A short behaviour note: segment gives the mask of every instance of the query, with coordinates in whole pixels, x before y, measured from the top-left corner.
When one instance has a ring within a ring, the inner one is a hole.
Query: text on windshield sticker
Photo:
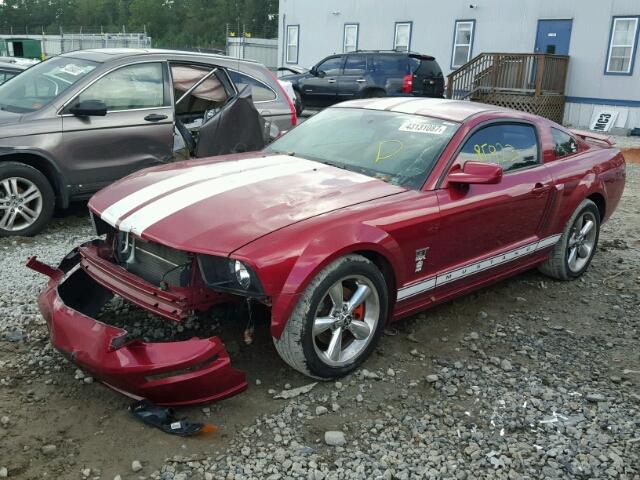
[[[437,135],[441,135],[446,131],[447,127],[444,125],[435,125],[430,123],[420,122],[406,122],[399,127],[399,131],[411,132],[432,134]]]

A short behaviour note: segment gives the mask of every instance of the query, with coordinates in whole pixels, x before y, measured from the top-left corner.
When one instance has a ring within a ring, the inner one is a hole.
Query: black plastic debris
[[[191,422],[185,418],[177,419],[175,416],[175,411],[171,408],[157,406],[148,400],[144,399],[134,403],[129,406],[129,410],[134,417],[146,424],[157,428],[168,434],[176,435],[184,437],[192,436],[204,432],[210,432],[215,430],[212,425],[206,425],[201,423]]]

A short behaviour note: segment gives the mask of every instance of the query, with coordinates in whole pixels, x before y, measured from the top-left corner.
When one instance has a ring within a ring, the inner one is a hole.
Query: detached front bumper
[[[49,283],[38,299],[39,308],[48,325],[52,344],[76,364],[109,387],[133,398],[146,398],[160,405],[176,406],[203,403],[221,399],[242,392],[247,386],[245,374],[232,367],[224,345],[218,337],[163,343],[146,343],[139,340],[127,341],[127,331],[108,325],[92,318],[113,294],[93,280],[79,265],[81,258],[77,250],[67,256],[57,269],[40,262],[33,256],[26,266],[51,277]]]

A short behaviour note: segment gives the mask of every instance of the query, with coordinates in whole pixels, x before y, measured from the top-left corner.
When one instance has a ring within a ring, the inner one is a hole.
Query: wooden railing
[[[493,53],[482,53],[448,75],[447,92],[447,97],[455,99],[471,99],[489,93],[509,93],[540,96],[545,95],[564,95],[569,56],[545,54]]]

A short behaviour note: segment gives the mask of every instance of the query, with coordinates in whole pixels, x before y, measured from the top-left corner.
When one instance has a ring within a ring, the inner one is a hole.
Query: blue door
[[[568,55],[572,28],[572,20],[539,20],[538,25],[535,48],[535,53],[545,53],[561,55]]]

